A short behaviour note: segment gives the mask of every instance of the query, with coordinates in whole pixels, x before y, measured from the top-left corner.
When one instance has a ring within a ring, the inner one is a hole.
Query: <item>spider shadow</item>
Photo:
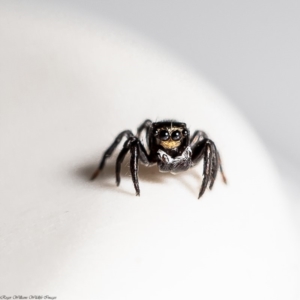
[[[139,166],[139,179],[141,186],[143,181],[160,184],[165,183],[168,181],[177,181],[175,184],[183,184],[193,195],[197,195],[198,189],[200,189],[202,178],[200,174],[196,169],[192,169],[182,173],[175,175],[168,173],[160,173],[156,165],[148,167],[140,163]],[[100,184],[104,187],[111,188],[116,188],[115,177],[115,160],[111,159],[113,160],[107,162],[103,170],[99,174],[97,178],[94,181]],[[92,182],[90,179],[97,166],[97,162],[90,162],[82,165],[76,168],[74,172],[76,177],[81,180]],[[126,157],[123,163],[121,171],[121,183],[117,190],[125,194],[134,194],[134,188],[132,192],[122,189],[122,179],[126,178],[131,177],[129,163],[129,159],[130,158]],[[170,182],[170,184],[174,184],[173,182]]]

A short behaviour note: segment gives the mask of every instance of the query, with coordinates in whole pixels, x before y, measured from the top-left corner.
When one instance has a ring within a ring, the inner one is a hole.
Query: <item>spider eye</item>
[[[153,132],[153,135],[156,136],[158,135],[158,130],[156,128]]]
[[[185,128],[182,132],[183,135],[186,136],[188,135],[188,132]]]
[[[161,130],[159,134],[159,138],[164,141],[168,140],[170,136],[168,131],[166,130]]]
[[[177,141],[180,140],[181,136],[181,135],[180,131],[176,130],[174,131],[173,131],[172,135],[172,139],[173,141]]]

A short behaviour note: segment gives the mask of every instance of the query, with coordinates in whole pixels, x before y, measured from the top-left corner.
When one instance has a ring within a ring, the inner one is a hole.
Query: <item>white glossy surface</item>
[[[294,232],[287,206],[274,168],[252,131],[222,97],[202,79],[146,42],[103,23],[92,23],[78,17],[72,20],[61,17],[49,17],[27,12],[13,12],[3,9],[1,13],[1,84],[1,181],[1,221],[0,268],[5,271],[0,274],[1,293],[9,295],[49,294],[64,299],[297,299],[298,263]],[[141,198],[135,197],[128,171],[128,163],[124,165],[121,186],[117,189],[114,184],[114,159],[109,161],[106,169],[96,182],[90,183],[88,179],[102,153],[118,132],[126,128],[134,130],[145,118],[159,119],[173,117],[191,124],[191,131],[199,128],[207,131],[220,149],[229,182],[227,187],[218,179],[212,192],[207,192],[202,200],[197,200],[201,179],[201,168],[176,176],[157,173],[157,168],[140,168]]]

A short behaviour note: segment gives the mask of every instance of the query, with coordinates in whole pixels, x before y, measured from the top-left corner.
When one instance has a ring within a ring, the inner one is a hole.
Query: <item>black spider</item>
[[[226,179],[222,169],[220,157],[216,147],[214,143],[203,131],[197,130],[191,137],[185,123],[169,120],[152,123],[152,120],[146,120],[137,130],[136,137],[130,130],[126,130],[120,133],[109,148],[105,152],[98,167],[92,176],[91,180],[95,179],[103,168],[105,164],[106,159],[111,156],[116,147],[121,141],[123,137],[127,138],[117,158],[116,165],[116,182],[119,187],[121,178],[120,177],[121,165],[127,153],[130,151],[131,156],[130,161],[130,169],[134,186],[136,191],[136,196],[140,195],[138,176],[139,159],[147,166],[157,164],[160,172],[170,172],[173,174],[184,171],[198,164],[202,158],[204,162],[203,171],[203,178],[198,199],[203,195],[207,187],[212,188],[219,169],[225,184]],[[142,131],[146,131],[146,142],[149,149],[149,154],[146,150],[140,138]]]

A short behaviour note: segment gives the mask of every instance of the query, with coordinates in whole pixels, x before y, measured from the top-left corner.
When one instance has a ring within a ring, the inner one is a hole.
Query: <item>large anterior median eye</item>
[[[169,132],[166,130],[161,130],[159,134],[159,138],[164,141],[168,140],[170,136],[169,137]]]
[[[180,131],[176,130],[174,131],[173,131],[172,135],[172,139],[173,141],[177,141],[180,140],[181,136],[181,135]]]

